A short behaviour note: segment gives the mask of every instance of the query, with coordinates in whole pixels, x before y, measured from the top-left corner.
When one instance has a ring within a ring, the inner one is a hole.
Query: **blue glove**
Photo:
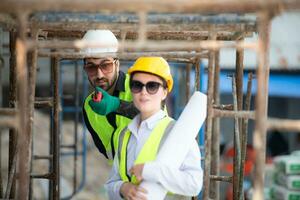
[[[118,109],[120,105],[120,99],[107,93],[106,91],[99,87],[96,87],[96,92],[98,92],[102,93],[102,99],[99,101],[94,101],[93,98],[90,100],[89,99],[89,104],[94,112],[95,112],[100,115],[106,115],[117,110]]]

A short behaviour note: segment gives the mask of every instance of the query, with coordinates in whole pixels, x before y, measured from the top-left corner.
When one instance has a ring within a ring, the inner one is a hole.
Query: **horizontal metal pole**
[[[12,13],[16,12],[45,11],[70,11],[77,12],[81,11],[85,12],[95,12],[106,11],[108,10],[114,12],[134,12],[138,11],[157,12],[169,12],[192,13],[229,13],[233,12],[240,13],[245,13],[256,12],[262,10],[278,10],[279,8],[282,10],[293,10],[300,7],[300,2],[297,0],[274,0],[270,1],[250,0],[246,0],[242,1],[238,0],[230,0],[218,1],[202,0],[176,1],[176,3],[172,0],[166,0],[162,1],[156,0],[143,1],[135,0],[118,0],[110,1],[88,0],[83,1],[81,0],[44,0],[42,3],[38,0],[28,0],[24,1],[16,0],[1,0],[0,12]]]
[[[36,179],[53,179],[54,177],[53,173],[47,173],[45,174],[31,174],[30,177]]]
[[[287,119],[269,118],[267,121],[267,128],[270,130],[274,130],[289,131],[293,131],[300,132],[300,120]]]
[[[86,57],[116,57],[122,60],[134,60],[142,56],[161,56],[168,60],[176,60],[177,57],[180,60],[194,58],[208,58],[208,51],[203,51],[198,53],[192,52],[127,52],[113,53],[93,54],[87,54],[75,52],[69,52],[63,51],[53,52],[39,51],[38,54],[39,57],[59,57],[65,59],[82,59]],[[187,61],[189,60],[184,60]]]
[[[35,108],[50,107],[54,106],[53,105],[53,98],[51,97],[37,97],[39,98],[35,98],[35,100],[34,104]]]
[[[225,110],[213,109],[213,117],[221,117],[236,118],[234,117],[240,118],[251,119],[255,119],[255,111],[235,111]]]
[[[41,13],[37,13],[31,16],[30,19],[31,22],[64,22],[73,23],[82,22],[87,23],[92,22],[96,22],[100,24],[129,24],[138,24],[140,20],[138,13],[100,13],[102,12],[88,13],[82,12],[78,13],[62,12],[57,13],[49,12],[45,12]],[[191,14],[183,13],[185,14],[173,13],[148,13],[146,17],[147,24],[175,24],[179,26],[183,24],[217,24],[215,25],[223,24],[247,24],[252,25],[256,23],[256,19],[251,16],[239,15],[234,14],[208,15]]]
[[[215,105],[214,103],[213,108],[223,110],[233,110],[233,104],[225,104]]]
[[[74,149],[75,148],[75,144],[63,144],[59,146],[62,148],[66,148],[71,149],[69,148]]]
[[[221,181],[228,182],[232,183],[232,176],[224,176],[210,175],[210,179],[216,181]]]
[[[32,157],[36,160],[46,159],[50,160],[54,158],[53,157],[52,155],[35,155]]]
[[[244,49],[242,48],[252,49],[256,50],[258,48],[258,44],[255,42],[248,42],[242,41],[238,42],[228,41],[217,41],[213,40],[199,41],[155,41],[149,41],[135,41],[129,42],[131,41],[120,42],[119,47],[120,51],[125,51],[123,50],[130,51],[187,51],[208,49],[213,50],[217,50],[221,48],[225,48]],[[28,40],[27,43],[29,48],[47,48],[70,49],[78,49],[102,47],[105,48],[111,47],[109,46],[94,42],[88,42],[80,40],[70,41],[60,41],[56,40],[50,41],[39,41],[37,42],[32,40]]]
[[[17,128],[18,126],[17,119],[18,119],[16,115],[12,115],[11,114],[7,115],[0,115],[0,127],[13,128]]]
[[[17,111],[15,108],[0,108],[0,116],[3,115],[16,115]]]

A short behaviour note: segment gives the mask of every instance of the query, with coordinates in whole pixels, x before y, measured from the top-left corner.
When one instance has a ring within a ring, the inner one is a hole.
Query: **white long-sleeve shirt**
[[[143,179],[160,183],[166,190],[174,194],[178,194],[186,196],[193,196],[198,194],[202,188],[203,178],[203,172],[201,168],[201,157],[198,145],[195,140],[179,169],[164,165],[156,161],[148,162],[145,163],[142,174]],[[147,119],[141,122],[139,127],[140,115],[137,115],[127,127],[131,131],[132,135],[129,140],[127,148],[127,172],[129,175],[129,172],[147,139],[159,121],[167,115],[161,110]],[[112,169],[108,180],[105,185],[111,200],[121,200],[120,189],[123,182],[119,174],[119,166],[118,155],[116,155],[114,161]],[[173,157],[177,155],[169,155]]]

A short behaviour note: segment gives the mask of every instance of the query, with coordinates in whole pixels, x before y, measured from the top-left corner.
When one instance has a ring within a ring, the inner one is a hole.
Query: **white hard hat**
[[[109,30],[88,30],[82,39],[83,41],[92,42],[103,45],[103,47],[95,48],[86,48],[81,50],[82,53],[90,54],[97,53],[113,53],[117,52],[118,48],[118,41],[114,34]]]

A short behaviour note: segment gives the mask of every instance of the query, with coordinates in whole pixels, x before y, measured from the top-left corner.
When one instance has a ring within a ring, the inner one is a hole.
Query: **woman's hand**
[[[143,179],[142,174],[144,166],[144,164],[136,164],[138,165],[134,165],[129,171],[131,174],[135,176],[138,182],[141,182]]]
[[[146,196],[144,195],[148,192],[145,189],[137,185],[135,185],[129,182],[124,182],[126,183],[123,183],[120,189],[120,192],[124,198],[124,199],[129,200],[147,200]]]

